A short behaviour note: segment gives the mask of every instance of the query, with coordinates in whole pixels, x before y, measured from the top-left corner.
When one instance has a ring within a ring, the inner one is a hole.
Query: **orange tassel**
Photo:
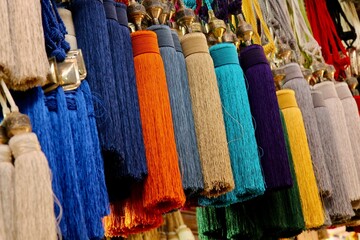
[[[103,219],[106,237],[126,237],[131,234],[134,234],[150,230],[159,227],[163,223],[163,219],[161,214],[152,214],[145,210],[142,204],[142,186],[134,186],[131,197],[121,202],[114,203],[110,205],[111,212],[108,216]]]
[[[155,33],[151,31],[139,31],[131,34],[133,48],[136,79],[139,97],[140,113],[141,117],[148,169],[148,176],[145,180],[143,194],[143,206],[149,211],[156,213],[164,213],[182,207],[185,202],[185,196],[182,187],[182,183],[178,163],[178,159],[175,142],[170,104],[164,67],[157,42],[157,37]]]

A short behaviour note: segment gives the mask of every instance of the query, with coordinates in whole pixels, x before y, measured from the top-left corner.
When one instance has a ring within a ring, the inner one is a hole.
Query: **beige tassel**
[[[181,38],[181,42],[186,62],[187,68],[194,120],[198,146],[204,179],[204,190],[203,194],[207,197],[216,197],[226,193],[234,189],[234,182],[231,168],[224,123],[221,102],[213,62],[209,52],[206,40],[205,35],[201,33],[190,33]]]
[[[173,216],[172,213],[168,213],[170,214],[166,214],[167,230],[168,230],[167,233],[167,239],[170,240],[179,240],[179,239],[175,231],[175,221]]]
[[[172,213],[172,214],[175,221],[176,231],[177,234],[179,238],[179,240],[195,240],[195,238],[191,230],[186,226],[184,222],[180,211],[178,210]]]
[[[13,54],[15,63],[11,72],[11,79],[5,79],[9,87],[16,90],[26,90],[35,86],[41,85],[45,82],[47,74],[49,70],[49,66],[45,48],[44,32],[43,31],[41,13],[41,3],[37,0],[29,0],[25,1],[19,0],[7,0],[9,17],[11,44],[7,45],[8,48],[12,47]],[[2,33],[2,37],[6,37],[6,33]],[[2,20],[1,25],[5,24]],[[1,12],[2,16],[5,13]]]
[[[0,180],[0,230],[0,239],[8,239],[14,239],[14,203],[15,199],[14,194],[14,184],[15,170],[14,166],[12,162],[12,155],[9,146],[5,144],[7,139],[4,131],[3,127],[0,127]],[[2,223],[2,219],[4,223],[4,232],[1,231]],[[5,236],[3,238],[1,236]]]
[[[15,159],[15,177],[14,181],[15,197],[15,208],[14,212],[15,222],[15,239],[20,240],[26,239],[29,240],[57,240],[56,227],[56,221],[54,213],[54,201],[51,183],[51,175],[47,160],[44,154],[41,150],[37,136],[32,132],[30,120],[27,115],[19,113],[16,105],[11,95],[4,82],[5,81],[1,81],[2,89],[11,107],[12,112],[6,115],[3,124],[9,138],[9,146]]]
[[[9,19],[8,10],[8,6],[7,1],[1,1],[0,4],[0,30],[1,34],[0,43],[0,68],[1,70],[0,74],[2,78],[9,79],[11,73],[11,69],[12,71],[14,67],[14,57],[13,59],[14,53],[13,55],[11,44],[12,44],[10,34]]]

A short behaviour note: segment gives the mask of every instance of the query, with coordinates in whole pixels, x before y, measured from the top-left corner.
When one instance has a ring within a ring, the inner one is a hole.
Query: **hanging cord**
[[[288,44],[291,49],[295,52],[297,60],[299,58],[300,54],[300,52],[297,44],[295,38],[294,33],[292,29],[291,24],[289,13],[286,6],[286,0],[268,0],[266,5],[269,5],[270,10],[272,14],[273,19],[268,19],[268,20],[277,22],[277,25],[278,29],[274,28],[274,32],[278,38],[282,41],[282,43]]]
[[[311,0],[306,0],[305,3],[309,21],[312,28],[315,39],[318,41],[322,48],[322,53],[326,63],[333,65],[336,69],[335,79],[339,76],[346,77],[345,70],[350,64],[350,60],[348,56],[345,48],[341,42],[341,40],[337,34],[336,29],[329,13],[328,13],[326,4],[325,0],[319,0],[315,1]]]
[[[338,35],[343,41],[349,49],[351,47],[355,41],[357,37],[357,35],[354,28],[350,22],[342,9],[338,0],[326,0],[326,3],[328,11],[332,18]],[[342,24],[342,22],[345,22],[349,28],[349,31],[344,31]]]
[[[245,19],[253,28],[253,34],[254,32],[253,39],[254,43],[257,44],[261,45],[261,38],[259,32],[258,34],[257,17],[256,19],[257,16],[259,20],[262,28],[264,32],[266,39],[268,42],[263,46],[265,54],[268,55],[273,56],[275,53],[276,49],[274,41],[270,31],[267,25],[264,20],[260,6],[258,0],[243,0],[242,3],[242,11],[244,15]]]
[[[229,5],[227,0],[214,0],[212,6],[214,10],[215,16],[219,19],[223,20],[226,23],[230,22],[229,21],[229,17],[228,19],[229,13]]]
[[[341,1],[340,4],[344,13],[345,11],[350,23],[352,23],[355,30],[357,36],[355,42],[354,40],[353,45],[356,49],[357,48],[360,46],[360,21],[357,13],[356,8],[353,2],[343,1]],[[345,24],[344,21],[341,21],[343,29],[351,30],[347,28],[349,28],[349,24]]]
[[[310,26],[306,23],[307,21],[302,14],[302,9],[300,5],[298,0],[287,0],[288,12],[290,13],[290,17],[297,41],[298,41],[298,45],[303,53],[305,58],[307,61],[304,63],[305,67],[309,67],[314,59],[318,61],[324,62],[321,51],[321,47],[313,36]]]
[[[46,48],[47,52],[49,56],[54,56],[58,62],[64,61],[66,57],[66,52],[70,50],[70,45],[65,40],[65,34],[67,34],[66,29],[58,13],[55,3],[52,2],[52,0],[41,0],[42,12],[42,18],[45,38]]]

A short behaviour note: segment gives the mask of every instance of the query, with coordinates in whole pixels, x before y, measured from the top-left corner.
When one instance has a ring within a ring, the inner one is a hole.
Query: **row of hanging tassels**
[[[349,73],[350,59],[338,36],[341,28],[336,28],[326,7],[339,9],[324,0],[302,2],[297,0],[269,1],[210,1],[160,2],[156,0],[130,1],[129,5],[108,0],[74,0],[57,3],[53,0],[29,1],[22,3],[17,0],[0,3],[3,37],[0,41],[0,54],[2,92],[0,99],[4,117],[3,152],[0,167],[0,212],[0,234],[5,239],[99,239],[103,237],[125,237],[161,226],[164,219],[162,215],[185,206],[204,206],[197,209],[199,232],[202,239],[273,238],[294,236],[304,230],[345,223],[355,216],[360,207],[359,114],[352,94],[357,95],[354,80],[358,70],[354,56]],[[6,87],[27,92],[12,92],[21,111],[29,116],[32,125],[19,111]],[[353,90],[345,83],[335,83],[334,77],[348,81]],[[43,155],[31,128],[31,124],[39,139]],[[318,18],[316,9],[322,9],[323,18]],[[354,25],[360,22],[356,15],[352,17]],[[350,34],[344,34],[343,41],[348,42]],[[307,22],[305,8],[311,22]],[[6,136],[11,138],[7,147]],[[354,8],[350,2],[345,7]],[[231,29],[237,27],[236,35]],[[320,32],[323,27],[330,30]]]

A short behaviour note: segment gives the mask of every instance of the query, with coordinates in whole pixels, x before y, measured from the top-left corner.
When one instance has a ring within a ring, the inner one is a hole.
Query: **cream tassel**
[[[12,112],[6,115],[3,124],[9,138],[9,146],[15,158],[15,177],[14,181],[15,197],[15,209],[14,213],[15,219],[15,239],[20,240],[26,239],[29,240],[57,240],[56,227],[56,221],[54,213],[54,202],[51,181],[51,175],[47,160],[41,149],[36,135],[32,132],[30,120],[27,116],[18,112],[18,109],[11,95],[4,82],[5,81],[1,81],[2,89],[11,107]]]
[[[11,41],[12,42],[5,47],[9,48],[12,47],[13,55],[15,59],[15,64],[11,72],[12,72],[11,79],[4,79],[10,88],[18,90],[26,90],[35,86],[41,85],[45,82],[47,74],[49,70],[49,66],[45,48],[44,32],[43,31],[41,13],[41,4],[39,0],[7,0]],[[2,38],[8,34],[2,32]],[[1,24],[2,25],[7,23],[2,21]],[[2,16],[5,12],[0,12]]]

